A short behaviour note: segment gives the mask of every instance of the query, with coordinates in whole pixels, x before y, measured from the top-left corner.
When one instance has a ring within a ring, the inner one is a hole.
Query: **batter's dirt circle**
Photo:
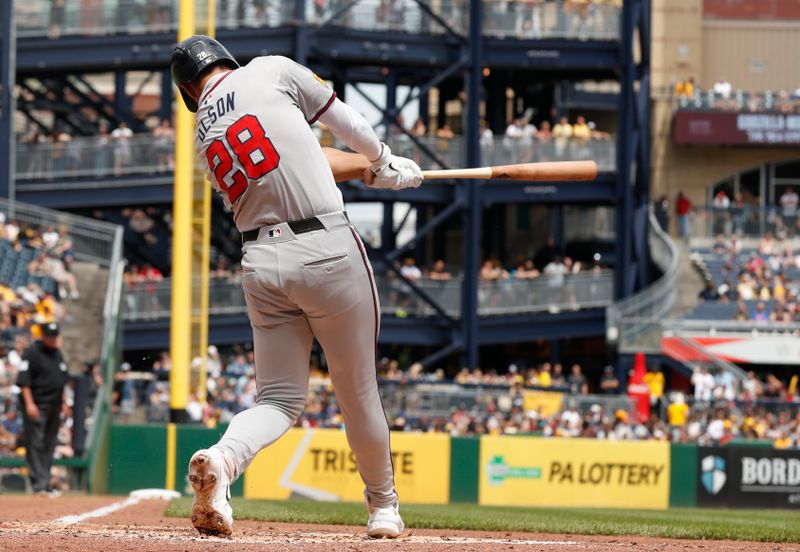
[[[24,550],[29,551],[60,550],[65,552],[95,550],[106,552],[134,551],[139,552],[172,550],[192,552],[199,551],[317,551],[321,552],[356,551],[469,551],[482,552],[512,550],[571,551],[581,550],[595,552],[636,550],[651,551],[677,550],[698,551],[779,551],[800,550],[798,545],[754,542],[677,540],[646,537],[612,537],[505,532],[459,531],[410,529],[398,540],[373,540],[366,537],[364,527],[331,526],[244,521],[235,521],[232,539],[201,538],[186,519],[164,517],[165,501],[145,500],[104,516],[73,521],[82,514],[118,503],[125,498],[74,495],[51,499],[25,496],[0,496],[0,510],[3,514],[0,524],[0,550]]]

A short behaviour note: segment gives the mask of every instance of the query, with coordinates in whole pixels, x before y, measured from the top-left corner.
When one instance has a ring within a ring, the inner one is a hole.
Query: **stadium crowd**
[[[791,323],[800,322],[800,311],[798,307],[798,296],[800,292],[800,282],[797,277],[800,266],[800,252],[795,252],[783,233],[776,238],[771,231],[767,231],[759,243],[758,249],[742,255],[741,240],[734,235],[727,237],[718,234],[711,249],[712,253],[725,261],[720,270],[720,283],[709,279],[698,297],[704,301],[737,302],[737,308],[733,318],[740,321],[750,320],[762,323]]]
[[[712,109],[720,111],[751,112],[774,112],[784,114],[800,113],[800,87],[793,91],[787,90],[750,92],[734,88],[733,84],[723,77],[705,90],[695,83],[692,77],[675,83],[673,94],[677,101],[680,108],[687,109]]]
[[[546,436],[583,437],[617,440],[628,439],[661,439],[675,442],[722,443],[735,439],[764,439],[782,447],[800,447],[800,397],[797,376],[787,382],[769,373],[762,379],[751,371],[741,384],[730,373],[712,373],[706,368],[698,368],[691,379],[692,392],[667,391],[663,373],[653,367],[643,376],[651,406],[650,415],[643,418],[632,406],[611,365],[605,368],[600,377],[585,374],[582,366],[545,363],[524,369],[512,364],[506,373],[463,369],[449,378],[442,369],[426,373],[420,364],[411,364],[404,371],[397,360],[381,359],[377,368],[385,404],[393,429],[445,432],[455,435],[506,434],[531,433]],[[207,402],[204,406],[195,393],[187,408],[191,421],[212,426],[229,421],[233,415],[255,404],[256,391],[252,351],[239,346],[224,354],[211,345],[207,359]],[[142,406],[149,422],[165,422],[169,411],[169,354],[163,353],[140,373],[125,363],[114,384],[114,412],[130,420]],[[306,409],[298,421],[297,426],[337,428],[343,424],[331,383],[318,359],[314,358],[310,366],[310,384]],[[542,391],[556,397],[556,406],[540,400]]]
[[[19,396],[20,390],[16,383],[26,349],[41,336],[41,326],[50,323],[69,324],[71,320],[65,299],[77,300],[80,296],[75,276],[71,271],[73,259],[72,244],[67,227],[29,225],[0,213],[0,456],[24,456],[24,445],[21,406]],[[56,457],[73,457],[71,443],[72,421],[71,414],[72,390],[68,387],[66,404],[62,412],[63,422],[59,431]],[[86,366],[86,373],[91,377],[91,393],[96,393],[101,383],[99,365]],[[64,490],[66,481],[60,480],[56,486]],[[62,469],[58,478],[65,476]]]

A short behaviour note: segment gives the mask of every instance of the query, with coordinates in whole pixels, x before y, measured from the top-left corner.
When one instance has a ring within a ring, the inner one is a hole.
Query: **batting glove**
[[[419,186],[423,179],[422,171],[416,163],[409,159],[392,155],[390,149],[386,144],[382,144],[382,152],[379,158],[372,162],[369,169],[372,174],[372,178],[368,178],[368,183],[371,187],[398,190],[411,187],[415,188]]]

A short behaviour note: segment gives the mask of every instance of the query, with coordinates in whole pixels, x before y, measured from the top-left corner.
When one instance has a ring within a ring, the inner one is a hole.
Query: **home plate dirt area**
[[[0,550],[48,551],[52,550],[71,551],[137,552],[170,550],[189,551],[211,550],[340,551],[390,550],[415,551],[476,551],[531,550],[556,551],[589,550],[593,552],[630,550],[767,551],[800,550],[799,545],[749,542],[675,540],[644,537],[607,537],[572,535],[409,529],[403,537],[393,541],[368,539],[362,527],[236,521],[232,539],[207,538],[199,536],[188,520],[164,517],[165,501],[156,499],[134,500],[129,498],[73,495],[54,498],[11,495],[0,497]]]

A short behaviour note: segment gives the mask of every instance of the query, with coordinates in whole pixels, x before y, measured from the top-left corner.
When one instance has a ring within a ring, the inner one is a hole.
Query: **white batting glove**
[[[390,149],[386,144],[382,144],[382,152],[379,158],[372,162],[370,166],[370,170],[374,176],[369,183],[370,186],[376,188],[386,188],[396,190],[412,187],[414,188],[419,187],[423,179],[422,171],[416,163],[409,159],[392,155]]]

